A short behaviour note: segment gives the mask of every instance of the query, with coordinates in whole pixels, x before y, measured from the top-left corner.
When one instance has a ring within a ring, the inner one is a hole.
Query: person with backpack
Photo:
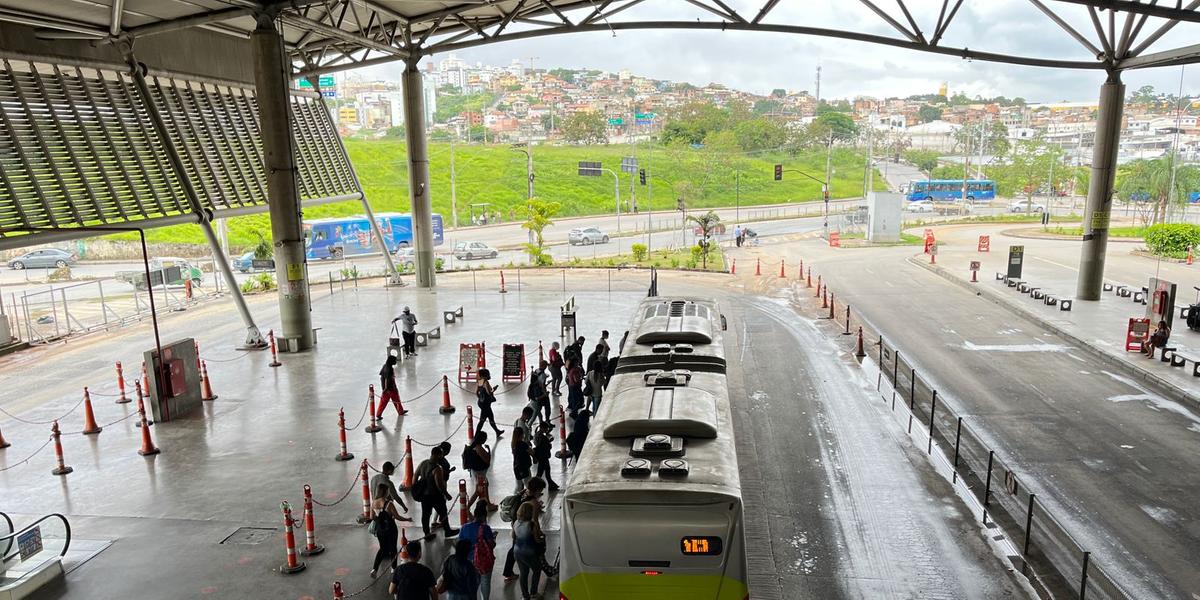
[[[547,356],[550,370],[552,385],[552,395],[557,397],[562,395],[560,389],[564,374],[563,370],[565,362],[559,351],[559,342],[555,341],[552,344]]]
[[[439,593],[445,593],[448,600],[477,600],[480,586],[480,575],[472,563],[470,554],[472,543],[468,540],[458,539],[455,544],[455,550],[443,563],[436,589]]]
[[[534,441],[534,457],[537,467],[537,476],[545,480],[551,492],[557,491],[560,487],[552,480],[550,461],[552,454],[552,436],[553,424],[548,421],[539,424]]]
[[[511,443],[511,449],[513,461],[513,470],[517,488],[515,493],[521,493],[532,474],[533,450],[530,444],[526,439],[526,429],[516,428]]]
[[[384,560],[389,560],[394,568],[397,554],[397,544],[399,537],[399,531],[396,521],[401,518],[388,496],[389,492],[387,484],[379,483],[375,490],[375,498],[372,503],[374,514],[370,527],[379,544],[379,548],[374,558],[370,576],[372,580],[376,578],[380,566]]]
[[[490,381],[490,372],[486,367],[477,372],[478,381],[476,390],[477,396],[477,404],[480,409],[476,434],[481,433],[485,423],[490,422],[498,440],[506,432],[498,428],[492,407],[496,400],[493,387]]]
[[[534,370],[530,377],[529,385],[527,389],[527,396],[534,411],[537,415],[540,422],[546,422],[550,420],[550,407],[549,394],[545,385],[545,371],[547,364],[546,360],[541,360],[538,368]]]
[[[546,537],[540,526],[541,506],[535,502],[524,502],[519,508],[513,529],[514,553],[520,573],[520,587],[523,600],[529,600],[538,595],[538,589],[545,561]]]
[[[473,513],[474,520],[462,526],[459,535],[459,542],[466,541],[470,544],[469,557],[480,577],[479,584],[480,595],[483,600],[489,600],[491,588],[491,579],[495,561],[495,555],[494,551],[496,544],[495,533],[488,524],[488,509],[484,504],[480,503],[475,505]]]
[[[422,552],[422,547],[419,541],[413,540],[404,548],[408,556],[404,562],[394,570],[388,592],[396,600],[438,600],[437,581],[432,570],[420,563]]]
[[[514,422],[513,429],[521,429],[524,433],[524,439],[528,442],[532,440],[532,436],[535,418],[532,406],[526,406],[522,408],[521,416]]]
[[[517,494],[504,498],[500,505],[500,512],[502,521],[509,522],[515,522],[519,507],[526,502],[535,502],[541,504],[541,498],[546,486],[545,481],[538,477],[532,477],[528,481],[524,490]],[[512,582],[518,578],[514,570],[515,562],[514,550],[511,546],[506,556],[502,572],[505,582]]]
[[[480,431],[473,436],[471,443],[465,446],[462,455],[462,462],[463,468],[472,474],[473,491],[468,501],[468,505],[474,505],[477,500],[489,500],[479,495],[482,482],[486,483],[489,479],[487,474],[492,462],[492,452],[486,443],[488,438],[486,432]]]
[[[571,433],[566,438],[566,443],[573,459],[578,464],[579,457],[587,437],[590,430],[590,422],[591,412],[585,409],[579,413],[574,422]]]
[[[568,390],[568,410],[571,417],[575,418],[576,413],[583,408],[585,398],[583,389],[584,373],[580,364],[580,360],[573,357],[567,361],[567,371],[566,378]]]
[[[400,416],[406,415],[408,411],[402,408],[395,376],[395,366],[397,362],[396,356],[389,354],[384,364],[379,373],[380,381],[380,401],[375,418],[380,419],[388,405],[393,402],[396,406],[396,409]]]
[[[585,397],[589,398],[588,405],[593,413],[597,411],[602,400],[604,381],[607,370],[607,360],[605,356],[606,344],[597,344],[593,353],[588,356],[585,380]]]
[[[431,449],[430,458],[422,461],[416,470],[411,492],[413,498],[421,504],[422,529],[426,540],[433,539],[434,535],[430,530],[430,516],[436,513],[447,538],[457,534],[459,530],[450,528],[446,502],[453,498],[446,490],[447,469],[443,468],[444,452],[439,445]]]

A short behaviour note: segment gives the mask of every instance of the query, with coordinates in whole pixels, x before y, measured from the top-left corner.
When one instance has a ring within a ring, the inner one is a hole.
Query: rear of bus
[[[567,498],[564,503],[561,598],[571,600],[627,599],[634,600],[745,600],[748,596],[745,573],[745,552],[741,519],[742,509],[739,498],[702,492],[656,493],[652,503],[645,492],[613,490]]]

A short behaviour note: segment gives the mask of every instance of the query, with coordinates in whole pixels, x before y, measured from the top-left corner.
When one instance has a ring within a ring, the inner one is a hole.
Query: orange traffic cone
[[[103,429],[97,425],[94,414],[90,398],[90,394],[86,385],[84,388],[84,400],[83,400],[85,416],[85,424],[82,433],[86,435],[99,434]]]
[[[145,415],[144,408],[139,410],[141,433],[142,431],[142,445],[137,454],[144,456],[154,455],[160,453],[160,449],[155,446],[152,439],[147,420]]]
[[[450,395],[448,385],[448,377],[444,374],[442,383],[443,389],[443,401],[442,405],[439,409],[439,414],[449,414],[455,412],[455,408],[451,403]]]
[[[755,275],[757,276],[761,276],[761,259],[756,259],[756,270]]]
[[[730,273],[732,274],[736,274],[736,259],[732,259],[731,262],[731,268]]]
[[[780,278],[784,278],[786,277],[785,272],[785,260],[781,260],[780,266],[779,275]]]
[[[410,490],[413,484],[414,474],[414,469],[412,451],[412,440],[410,436],[406,436],[405,443],[404,468],[404,475],[403,480],[399,488],[402,492]]]
[[[201,374],[202,394],[201,401],[211,401],[216,399],[218,397],[212,392],[211,385],[211,381],[207,370],[206,361],[201,361]]]
[[[5,439],[1,430],[0,433],[0,449],[6,448],[11,446],[11,444],[5,440]]]
[[[857,333],[857,338],[855,356],[860,359],[866,356],[864,344],[863,329],[859,325]]]
[[[499,293],[503,294],[508,292],[505,285],[505,281],[504,272],[500,270],[500,286]]]

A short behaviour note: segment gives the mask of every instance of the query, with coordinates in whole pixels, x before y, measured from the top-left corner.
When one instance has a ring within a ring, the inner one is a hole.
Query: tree
[[[1034,139],[1019,141],[1009,152],[1006,165],[999,171],[1002,185],[1008,186],[1014,195],[1021,192],[1028,200],[1027,211],[1032,209],[1032,198],[1043,186],[1048,184],[1052,169],[1061,169],[1063,152],[1060,146],[1048,143],[1038,137]]]
[[[670,110],[664,115],[665,123],[661,138],[663,143],[668,145],[680,141],[690,144],[701,144],[709,133],[723,130],[730,126],[730,112],[707,101],[696,101],[686,103]]]
[[[1136,194],[1147,194],[1154,206],[1152,223],[1162,223],[1166,221],[1171,202],[1180,205],[1186,203],[1189,192],[1200,189],[1200,167],[1180,165],[1178,155],[1169,155],[1152,160],[1140,159],[1132,161],[1120,169],[1117,176],[1116,189],[1121,197],[1128,198]]]
[[[1157,104],[1158,98],[1155,89],[1152,85],[1144,85],[1131,94],[1130,103],[1141,105],[1152,105]]]
[[[575,73],[573,70],[561,68],[556,68],[549,71],[550,75],[567,83],[574,83],[575,79]]]
[[[530,232],[533,241],[525,245],[532,264],[539,266],[546,266],[552,264],[553,260],[551,256],[545,252],[543,232],[546,227],[553,224],[552,218],[561,208],[561,204],[557,202],[547,202],[533,197],[527,201],[527,219],[521,226]]]
[[[858,134],[858,126],[850,116],[844,113],[831,111],[821,114],[814,120],[814,124],[824,129],[827,133],[823,137],[827,137],[830,133],[835,141],[846,141],[855,139]]]
[[[561,126],[564,138],[568,143],[587,144],[602,144],[607,143],[607,121],[604,115],[598,112],[585,112],[581,111],[572,114],[564,120]]]
[[[710,251],[712,245],[710,240],[713,234],[717,229],[721,221],[719,215],[710,210],[709,212],[703,215],[688,215],[687,221],[695,223],[700,230],[703,238],[697,243],[701,250],[701,255],[704,269],[707,269],[707,257]]]
[[[786,95],[786,90],[782,88],[776,88],[771,91],[771,97],[776,98],[784,98]]]
[[[394,126],[386,129],[385,134],[386,137],[395,138],[401,138],[405,137],[405,128],[402,126]]]
[[[739,123],[733,127],[733,131],[739,147],[743,150],[752,150],[773,149],[781,147],[787,142],[789,134],[787,128],[780,122],[763,117],[760,117]]]
[[[753,113],[758,116],[770,114],[778,111],[781,106],[779,101],[771,99],[762,99],[755,102],[753,108]]]
[[[943,110],[939,107],[928,105],[922,105],[918,111],[918,116],[923,123],[927,123],[942,119]]]
[[[916,166],[922,171],[928,174],[932,173],[938,166],[939,153],[931,150],[925,150],[913,149],[902,152],[904,159]]]

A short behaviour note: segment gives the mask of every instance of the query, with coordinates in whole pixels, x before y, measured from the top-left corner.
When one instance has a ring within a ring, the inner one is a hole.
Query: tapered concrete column
[[[1125,89],[1118,71],[1109,72],[1109,78],[1101,87],[1089,190],[1084,216],[1083,228],[1084,232],[1076,296],[1080,300],[1099,300],[1101,296],[1116,168]]]
[[[429,164],[426,137],[422,75],[417,67],[417,59],[407,61],[403,77],[403,90],[405,98],[405,126],[407,142],[411,208],[414,232],[417,286],[431,288],[435,286],[435,262],[432,227],[432,210],[429,186]]]
[[[292,70],[286,56],[282,40],[271,15],[261,14],[257,16],[258,25],[252,35],[254,54],[256,87],[266,171],[269,207],[274,246],[282,338],[288,338],[288,351],[302,351],[313,347],[314,339],[308,301],[308,283],[300,199],[298,190],[289,89]]]

